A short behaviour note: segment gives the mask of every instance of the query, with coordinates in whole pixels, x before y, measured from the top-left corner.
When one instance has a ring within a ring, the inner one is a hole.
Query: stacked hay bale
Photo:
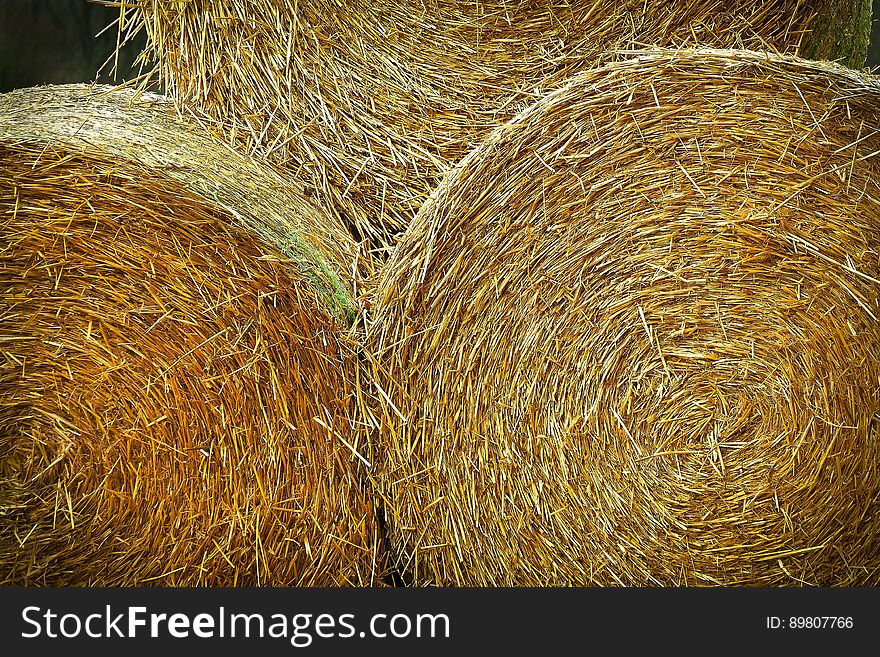
[[[356,259],[355,246],[345,230],[309,204],[286,179],[228,150],[197,127],[180,119],[167,101],[154,96],[73,85],[23,90],[0,96],[0,503],[0,583],[23,585],[379,585],[385,572],[373,505],[359,485],[350,420],[352,395],[347,384],[354,359],[345,328],[353,306],[349,267]]]
[[[880,81],[825,63],[744,51],[646,50],[585,72],[496,130],[453,171],[423,207],[379,277],[367,330],[368,353],[373,354],[375,434],[369,437],[376,487],[381,491],[394,558],[409,581],[421,585],[880,585],[880,296]]]
[[[532,2],[440,0],[332,2],[317,0],[282,3],[263,0],[196,0],[183,3],[138,0],[122,3],[121,33],[127,37],[146,29],[149,56],[157,62],[159,79],[178,102],[216,121],[234,143],[311,178],[313,190],[336,216],[380,253],[407,224],[443,174],[492,129],[579,70],[590,67],[603,50],[634,45],[750,47],[842,60],[859,67],[865,62],[870,16],[870,1],[741,0],[736,2],[661,0],[606,0],[578,3],[543,0]]]

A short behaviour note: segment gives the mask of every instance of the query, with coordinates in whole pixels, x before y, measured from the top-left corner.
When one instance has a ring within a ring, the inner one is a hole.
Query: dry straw
[[[349,236],[296,194],[282,178],[217,144],[196,127],[180,120],[166,100],[71,85],[24,90],[0,97],[0,583],[23,585],[366,585],[380,583],[385,571],[373,505],[359,485],[349,416],[353,400],[347,382],[355,360],[344,321],[352,293],[341,277],[355,248]]]
[[[121,40],[146,30],[148,58],[157,62],[158,78],[176,100],[218,122],[234,142],[310,178],[327,207],[379,250],[404,229],[444,172],[492,129],[593,60],[601,50],[638,44],[682,47],[697,44],[805,53],[814,58],[838,58],[860,67],[866,57],[871,6],[870,0],[745,0],[733,2],[717,0],[605,0],[573,3],[547,0],[533,2],[441,0],[397,0],[329,2],[325,0],[194,0],[188,1],[124,0],[120,24]]]
[[[374,474],[385,508],[394,557],[410,582],[448,585],[880,585],[880,124],[880,81],[838,66],[758,53],[717,50],[646,50],[583,73],[500,128],[465,159],[424,206],[378,279],[368,332],[368,352],[374,354]]]

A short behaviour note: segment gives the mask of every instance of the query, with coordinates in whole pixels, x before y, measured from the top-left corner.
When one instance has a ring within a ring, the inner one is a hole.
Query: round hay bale
[[[349,387],[355,355],[344,320],[352,292],[336,272],[344,271],[355,245],[347,235],[267,169],[229,151],[177,117],[166,100],[120,92],[75,86],[31,89],[0,96],[0,380],[0,583],[20,585],[237,585],[365,585],[381,583],[386,571],[374,508],[360,484],[350,421],[354,398]]]
[[[605,0],[573,3],[548,0],[533,2],[442,0],[345,1],[305,0],[289,4],[265,0],[199,0],[173,3],[154,0],[126,0],[120,26],[125,38],[146,30],[149,58],[157,62],[159,80],[176,100],[218,122],[233,141],[282,165],[311,176],[316,191],[332,211],[378,250],[404,229],[445,170],[460,159],[492,129],[593,61],[604,49],[629,48],[636,44],[678,47],[699,45],[810,53],[863,66],[867,54],[868,24],[854,19],[870,15],[870,0],[839,2],[791,0],[684,1]]]
[[[834,65],[750,52],[707,50],[648,50],[581,74],[497,130],[462,162],[421,210],[379,277],[367,330],[367,352],[374,356],[376,434],[368,439],[394,557],[410,582],[445,585],[875,585],[880,583],[880,136],[875,118],[880,102],[879,79]]]

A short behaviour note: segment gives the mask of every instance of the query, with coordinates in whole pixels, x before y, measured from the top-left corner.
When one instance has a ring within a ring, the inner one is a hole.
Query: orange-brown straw
[[[165,101],[76,86],[25,90],[0,97],[0,505],[0,583],[22,585],[224,585],[369,585],[382,583],[386,570],[373,503],[361,486],[358,471],[361,461],[351,429],[353,349],[345,323],[351,285],[336,273],[349,269],[341,254],[355,252],[349,236],[339,229],[334,242],[317,240],[316,233],[333,234],[333,225],[269,170],[229,151],[177,117]]]

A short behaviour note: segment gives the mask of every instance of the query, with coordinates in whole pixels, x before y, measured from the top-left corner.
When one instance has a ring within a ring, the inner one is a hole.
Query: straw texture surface
[[[646,50],[581,74],[498,129],[453,171],[421,210],[376,284],[367,330],[368,353],[374,355],[372,388],[364,385],[361,401],[375,428],[369,439],[395,559],[411,583],[451,585],[877,585],[880,581],[880,251],[880,82],[835,65],[759,53],[716,50]]]
[[[392,238],[405,228],[446,169],[462,157],[491,130],[578,71],[590,66],[602,50],[636,45],[742,47],[793,53],[804,51],[818,58],[841,58],[856,67],[865,63],[871,2],[670,0],[601,0],[597,2],[420,0],[367,2],[363,0],[195,0],[184,2],[125,0],[121,25],[123,39],[146,29],[149,58],[157,63],[158,79],[178,102],[216,122],[233,142],[308,177],[312,193],[382,257]]]
[[[133,98],[130,93],[71,87],[24,90],[0,98],[0,583],[20,585],[325,586],[381,584],[386,571],[373,504],[361,487],[350,422],[353,397],[349,384],[356,356],[345,323],[351,294],[338,276],[353,242],[265,168],[236,155],[179,119],[165,100]]]

